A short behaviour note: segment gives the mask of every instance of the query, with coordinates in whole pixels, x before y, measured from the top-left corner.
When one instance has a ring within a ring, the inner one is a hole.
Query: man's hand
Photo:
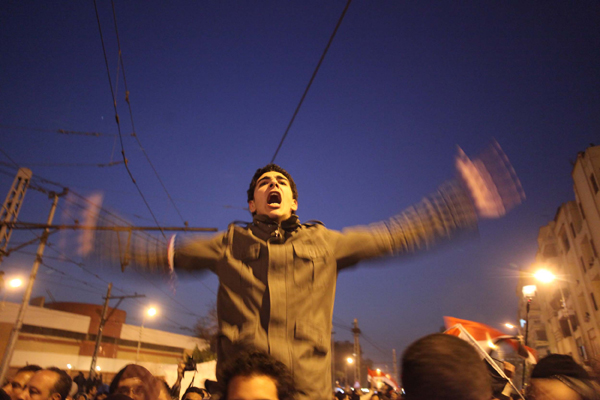
[[[495,141],[474,160],[470,159],[459,146],[455,162],[460,177],[470,192],[479,216],[483,218],[497,218],[505,215],[508,211],[521,203],[525,198],[525,194],[510,162],[496,141]]]

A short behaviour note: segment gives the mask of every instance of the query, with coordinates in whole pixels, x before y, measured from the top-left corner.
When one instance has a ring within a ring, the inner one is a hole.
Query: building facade
[[[9,376],[19,368],[29,364],[35,364],[45,367],[54,366],[71,371],[71,376],[82,370],[87,377],[90,368],[102,311],[102,305],[78,303],[49,303],[43,307],[30,305],[25,314],[23,326],[18,338],[10,365]],[[103,377],[103,381],[109,383],[113,376],[125,365],[138,362],[158,377],[164,378],[168,383],[174,383],[177,373],[177,365],[186,355],[190,355],[196,348],[203,351],[208,345],[204,340],[194,337],[126,324],[126,311],[109,309],[110,316],[105,324],[96,364]],[[2,304],[0,311],[0,351],[3,356],[13,326],[16,320],[20,304],[7,302]],[[197,383],[204,382],[204,379],[215,379],[215,361],[199,364],[199,374],[196,378]],[[191,374],[187,373],[181,387],[187,387],[187,381],[191,379]]]
[[[569,354],[581,363],[588,363],[595,359],[600,360],[600,261],[598,252],[600,241],[600,146],[593,146],[578,154],[572,173],[574,184],[575,200],[562,204],[558,209],[553,221],[540,228],[538,236],[538,248],[535,264],[521,271],[517,293],[520,297],[519,318],[527,321],[526,300],[521,293],[522,287],[526,285],[536,285],[537,290],[535,296],[531,299],[529,313],[528,344],[537,349],[541,356],[550,353]],[[554,281],[545,283],[539,281],[533,276],[536,271],[543,268],[549,270],[558,278]]]

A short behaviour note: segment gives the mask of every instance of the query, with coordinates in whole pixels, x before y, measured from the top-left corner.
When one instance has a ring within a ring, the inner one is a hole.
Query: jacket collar
[[[251,229],[254,234],[264,240],[282,243],[297,230],[301,226],[297,215],[293,215],[289,218],[280,224],[264,215],[256,215],[253,219]]]

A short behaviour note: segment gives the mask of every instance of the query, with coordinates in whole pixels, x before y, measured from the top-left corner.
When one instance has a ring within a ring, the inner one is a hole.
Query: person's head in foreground
[[[249,209],[252,215],[264,215],[277,222],[283,222],[289,218],[294,214],[298,207],[298,195],[296,185],[290,174],[282,168],[274,164],[270,164],[257,170],[253,177],[247,192]]]
[[[600,400],[600,395],[597,387],[583,367],[576,363],[571,356],[560,354],[552,354],[539,361],[532,371],[530,385],[527,390],[527,400]]]
[[[475,349],[465,341],[454,336],[443,334],[433,334],[424,337],[411,344],[405,351],[402,357],[402,383],[405,393],[405,400],[489,400],[492,394],[490,376],[484,363]]]
[[[39,365],[28,365],[19,369],[13,378],[9,379],[8,382],[2,389],[10,396],[11,400],[17,400],[19,396],[33,375],[38,371],[42,369]]]
[[[119,394],[128,396],[134,400],[158,400],[162,384],[145,368],[139,365],[133,364],[129,364],[118,372],[113,379],[108,390],[110,394]]]
[[[201,400],[209,397],[209,396],[206,390],[201,388],[191,386],[187,389],[182,397],[182,400]]]
[[[246,349],[235,353],[237,357],[228,361],[221,373],[219,379],[219,388],[222,400],[293,400],[297,393],[292,375],[285,365],[264,352],[252,349]]]
[[[41,369],[34,374],[29,381],[18,397],[19,400],[66,400],[72,386],[72,381],[68,374],[64,371],[55,367],[45,369]]]

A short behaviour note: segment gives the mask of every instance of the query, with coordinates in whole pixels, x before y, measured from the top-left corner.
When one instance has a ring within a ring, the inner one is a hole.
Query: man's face
[[[123,379],[120,380],[116,390],[116,393],[125,395],[130,397],[134,400],[146,400],[146,396],[147,390],[143,382],[140,378],[136,377],[129,378]]]
[[[60,377],[59,374],[53,371],[45,370],[41,370],[34,374],[29,381],[18,397],[19,400],[60,400],[61,398],[59,393],[54,392],[55,385]]]
[[[3,388],[6,393],[10,395],[11,400],[17,400],[19,395],[20,395],[26,385],[34,374],[34,371],[25,371],[17,373],[15,377],[6,385]]]
[[[288,180],[283,174],[275,171],[270,171],[262,175],[257,182],[254,193],[254,200],[249,202],[249,210],[253,213],[260,215],[265,215],[279,223],[289,218],[298,207],[297,201],[293,197],[292,189]]]
[[[244,376],[236,376],[229,382],[228,389],[228,395],[226,400],[279,400],[276,385],[273,379],[267,376],[261,375],[248,377]]]
[[[570,388],[565,384],[557,379],[540,379],[531,379],[531,386],[529,389],[530,392],[528,398],[535,400],[581,400],[582,398],[578,393]]]

